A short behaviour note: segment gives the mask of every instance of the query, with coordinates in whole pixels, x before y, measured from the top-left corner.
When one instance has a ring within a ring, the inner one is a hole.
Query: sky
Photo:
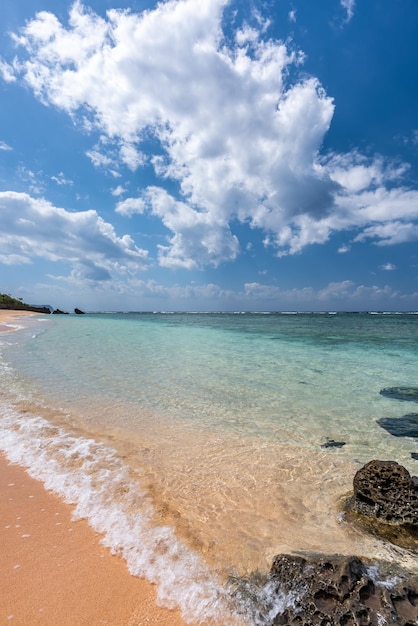
[[[156,3],[145,0],[1,0],[0,13],[0,291],[34,304],[45,304],[71,311],[76,307],[86,311],[301,311],[418,310],[418,9],[417,0],[175,0]]]

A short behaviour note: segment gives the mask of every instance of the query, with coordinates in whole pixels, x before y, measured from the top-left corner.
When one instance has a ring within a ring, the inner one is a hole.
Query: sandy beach
[[[99,536],[84,520],[72,521],[72,507],[64,503],[53,493],[46,491],[42,483],[31,478],[22,467],[9,464],[4,456],[0,454],[0,599],[0,624],[14,624],[20,626],[34,626],[38,624],[63,626],[111,624],[117,626],[139,626],[153,624],[161,626],[179,626],[184,624],[179,612],[157,607],[155,587],[146,581],[130,575],[123,560],[101,545]],[[30,312],[0,311],[0,329],[7,332],[20,315],[32,315]]]
[[[6,309],[0,309],[0,332],[13,330],[13,324],[17,325],[17,321],[20,316],[36,315],[36,313],[29,311],[17,311]]]

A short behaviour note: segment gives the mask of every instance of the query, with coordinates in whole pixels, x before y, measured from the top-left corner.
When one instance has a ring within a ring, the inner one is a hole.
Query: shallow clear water
[[[77,506],[77,514],[86,516],[94,527],[105,533],[107,545],[125,555],[130,571],[158,582],[161,602],[181,605],[185,619],[227,624],[225,614],[229,612],[228,575],[244,575],[256,569],[267,571],[274,554],[287,551],[323,551],[386,558],[413,564],[414,560],[407,552],[386,546],[346,525],[340,513],[343,497],[350,491],[355,470],[372,458],[397,460],[417,475],[418,463],[410,454],[418,452],[418,441],[392,436],[377,424],[379,417],[398,417],[414,411],[416,405],[383,397],[378,391],[387,386],[416,386],[418,367],[418,315],[406,314],[100,314],[94,315],[18,319],[23,330],[0,335],[2,345],[2,447],[13,460],[30,465],[32,472]],[[342,448],[322,447],[329,440],[344,442]],[[238,623],[246,623],[241,611]]]

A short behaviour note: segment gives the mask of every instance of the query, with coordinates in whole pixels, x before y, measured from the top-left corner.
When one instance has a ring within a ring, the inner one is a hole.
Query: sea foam
[[[168,526],[156,526],[152,521],[153,509],[130,474],[130,470],[111,448],[94,440],[70,435],[60,428],[52,425],[41,416],[21,414],[12,406],[2,406],[0,410],[0,447],[11,462],[24,466],[32,477],[42,481],[47,489],[54,491],[66,502],[75,505],[73,519],[86,518],[94,530],[103,535],[102,542],[112,553],[121,555],[126,561],[129,570],[132,575],[143,577],[156,584],[158,603],[169,608],[180,607],[184,620],[191,623],[242,624],[243,620],[235,615],[230,605],[230,597],[226,587],[201,559],[177,538],[173,529]]]

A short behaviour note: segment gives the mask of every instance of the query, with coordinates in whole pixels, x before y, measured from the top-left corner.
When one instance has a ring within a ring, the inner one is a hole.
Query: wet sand
[[[21,316],[36,315],[36,313],[29,311],[18,311],[6,309],[0,309],[0,332],[12,331],[14,326],[18,326],[18,318]]]
[[[34,626],[38,624],[60,626],[111,624],[117,626],[140,626],[144,625],[179,626],[184,624],[178,611],[161,608],[156,605],[156,591],[153,585],[129,574],[125,562],[100,544],[100,536],[83,520],[71,521],[72,507],[62,502],[55,494],[46,491],[41,483],[31,478],[21,467],[9,464],[4,456],[0,456],[0,624],[12,624],[20,626]]]
[[[9,464],[4,456],[0,456],[0,625],[34,626],[38,624],[56,626],[92,626],[103,624],[118,626],[141,626],[145,625],[174,626],[185,625],[178,610],[169,610],[156,605],[156,588],[146,581],[130,575],[122,558],[112,555],[109,550],[100,544],[100,537],[84,520],[72,521],[72,507],[64,503],[53,493],[46,491],[42,483],[31,478],[22,467]],[[0,331],[12,331],[20,316],[35,314],[24,311],[0,310]]]

